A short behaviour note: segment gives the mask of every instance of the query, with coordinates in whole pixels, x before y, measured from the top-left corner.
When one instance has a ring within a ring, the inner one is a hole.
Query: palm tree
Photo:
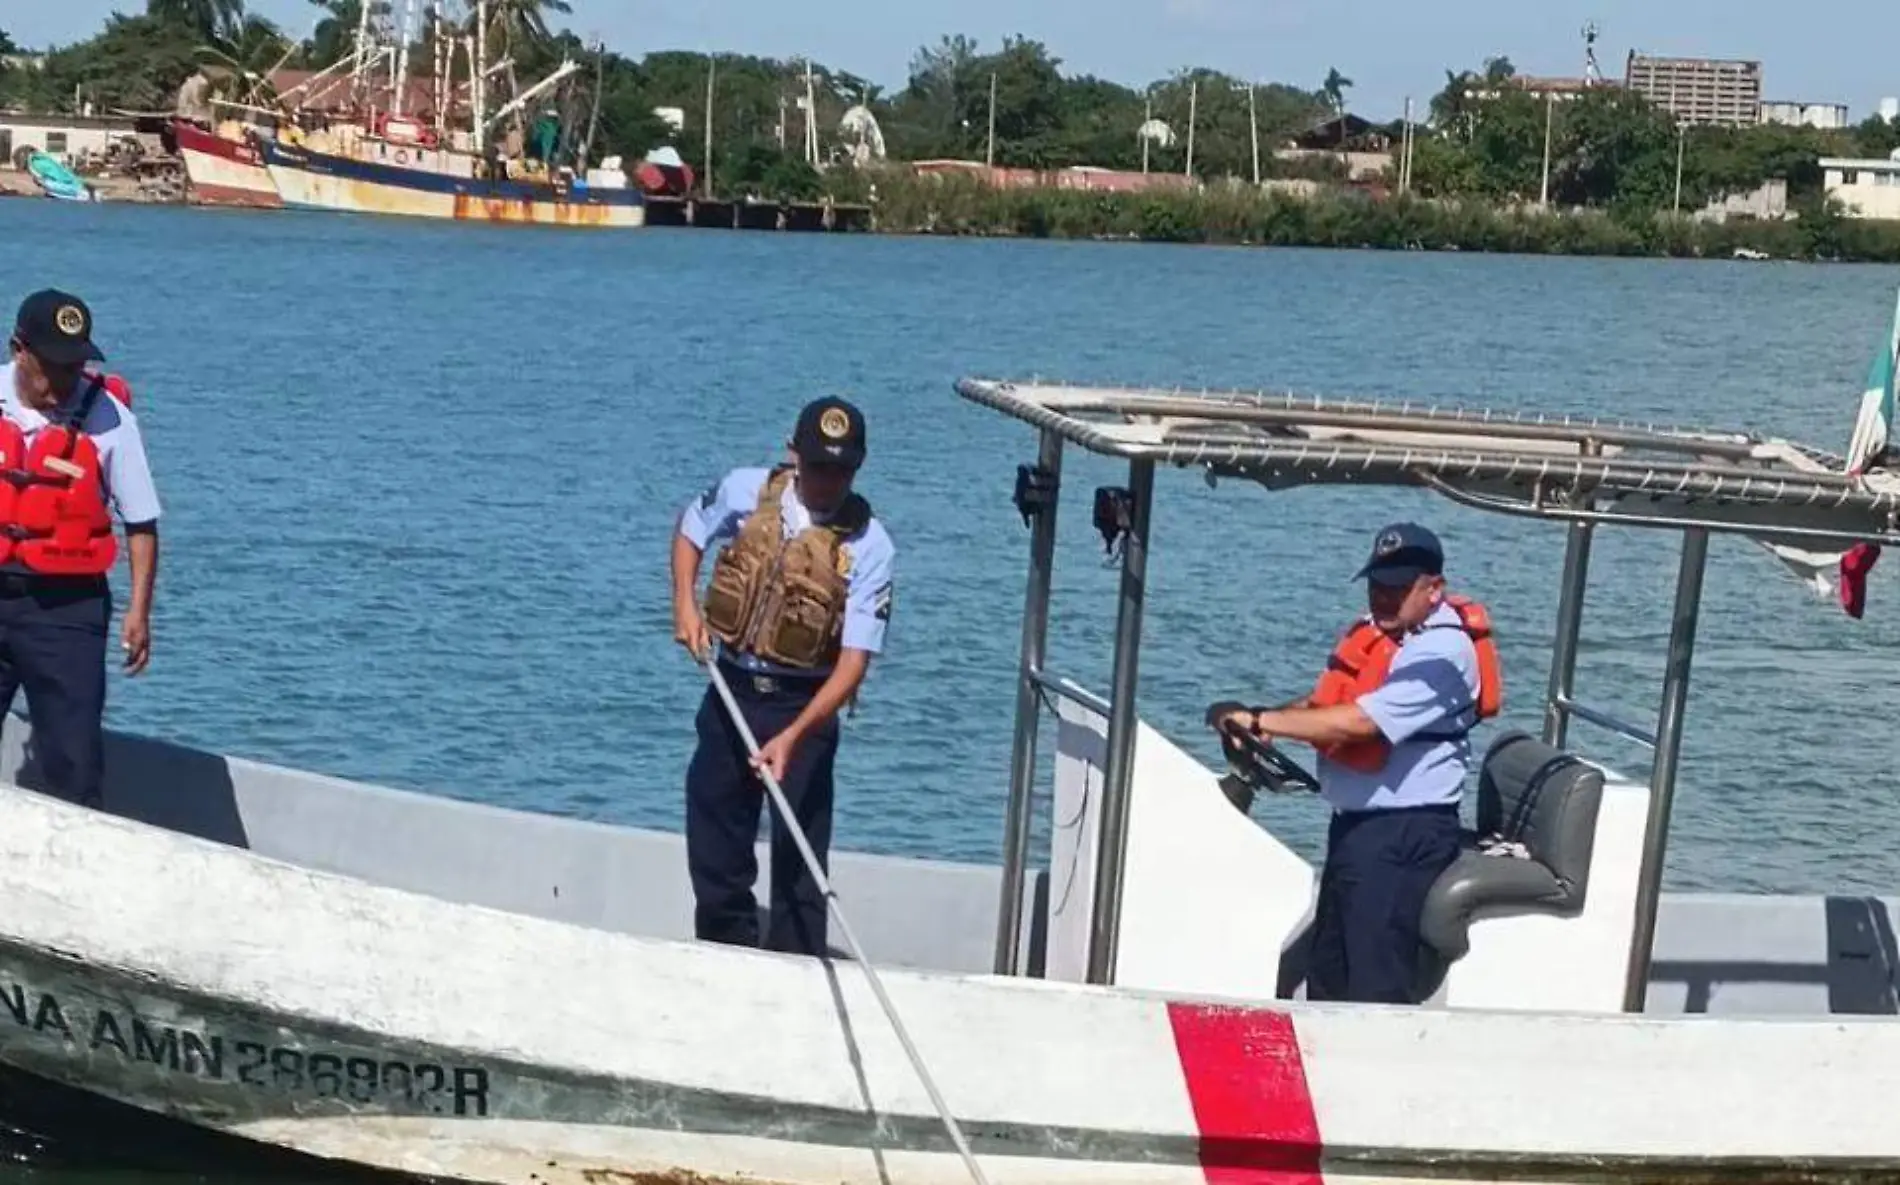
[[[488,0],[486,39],[490,63],[506,58],[516,58],[518,48],[543,46],[554,38],[548,22],[548,14],[569,14],[573,11],[568,0]],[[519,82],[513,62],[506,68],[509,91],[519,93]],[[510,122],[519,130],[524,126],[524,112],[517,108]],[[470,31],[475,23],[471,18]],[[471,13],[475,6],[470,2]]]
[[[500,52],[506,53],[517,44],[536,44],[548,42],[554,36],[547,19],[549,13],[566,15],[572,12],[571,4],[566,0],[489,0],[488,36],[491,47],[500,46]]]
[[[207,41],[223,38],[242,29],[245,19],[245,0],[147,0],[147,15],[158,20],[189,29]]]
[[[1334,113],[1339,122],[1339,135],[1342,152],[1344,147],[1345,133],[1345,91],[1354,85],[1353,80],[1344,76],[1337,68],[1330,68],[1321,88],[1321,92]]]
[[[267,19],[250,15],[227,36],[215,38],[198,49],[200,59],[221,69],[227,76],[213,88],[239,103],[256,107],[283,107],[271,78],[300,47]]]

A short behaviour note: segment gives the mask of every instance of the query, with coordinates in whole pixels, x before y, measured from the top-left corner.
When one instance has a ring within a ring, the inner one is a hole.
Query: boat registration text
[[[0,978],[0,1028],[9,1025],[43,1040],[62,1042],[85,1055],[114,1057],[132,1066],[148,1065],[159,1071],[258,1090],[317,1099],[333,1099],[359,1107],[473,1117],[488,1114],[490,1075],[485,1067],[403,1059],[350,1048],[313,1048],[303,1042],[272,1042],[244,1039],[209,1027],[159,1023],[121,1007],[94,1007]]]

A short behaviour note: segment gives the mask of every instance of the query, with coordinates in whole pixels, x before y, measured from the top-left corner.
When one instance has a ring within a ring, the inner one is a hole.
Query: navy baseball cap
[[[22,303],[17,314],[14,336],[26,350],[48,363],[58,366],[76,366],[88,361],[103,361],[105,356],[92,341],[93,317],[89,307],[78,297],[52,288],[30,294]]]
[[[1417,524],[1406,522],[1391,524],[1381,529],[1375,537],[1370,557],[1352,579],[1369,579],[1382,585],[1399,586],[1410,584],[1421,575],[1443,575],[1443,551],[1439,540],[1431,531]]]
[[[862,464],[866,453],[866,426],[862,412],[850,402],[836,397],[824,397],[811,402],[801,410],[792,439],[792,451],[803,461],[814,464],[834,464],[856,469]]]

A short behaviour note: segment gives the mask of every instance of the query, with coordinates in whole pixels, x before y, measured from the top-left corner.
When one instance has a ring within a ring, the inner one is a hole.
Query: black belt
[[[721,674],[735,695],[754,699],[808,697],[815,695],[827,677],[826,673],[792,675],[776,672],[765,672],[743,668],[721,657],[717,664]]]
[[[1339,816],[1351,820],[1358,820],[1382,816],[1449,814],[1455,816],[1460,814],[1460,806],[1456,803],[1430,803],[1356,809],[1338,809],[1334,812]]]

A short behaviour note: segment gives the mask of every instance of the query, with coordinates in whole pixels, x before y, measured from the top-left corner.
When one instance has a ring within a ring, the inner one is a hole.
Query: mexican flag
[[[1900,298],[1896,300],[1893,320],[1870,366],[1845,466],[1849,475],[1884,484],[1900,482],[1900,446],[1894,440],[1897,412],[1896,372],[1900,372]],[[1820,595],[1836,594],[1843,609],[1856,619],[1864,613],[1868,577],[1881,552],[1879,545],[1862,542],[1843,552],[1821,552],[1790,543],[1760,541],[1763,545]]]
[[[1900,368],[1900,299],[1896,300],[1895,314],[1885,341],[1871,364],[1847,460],[1848,473],[1856,475],[1886,467],[1896,416],[1896,370]],[[1844,610],[1857,619],[1864,612],[1867,577],[1880,554],[1880,547],[1863,541],[1843,554],[1839,563],[1839,595]]]

